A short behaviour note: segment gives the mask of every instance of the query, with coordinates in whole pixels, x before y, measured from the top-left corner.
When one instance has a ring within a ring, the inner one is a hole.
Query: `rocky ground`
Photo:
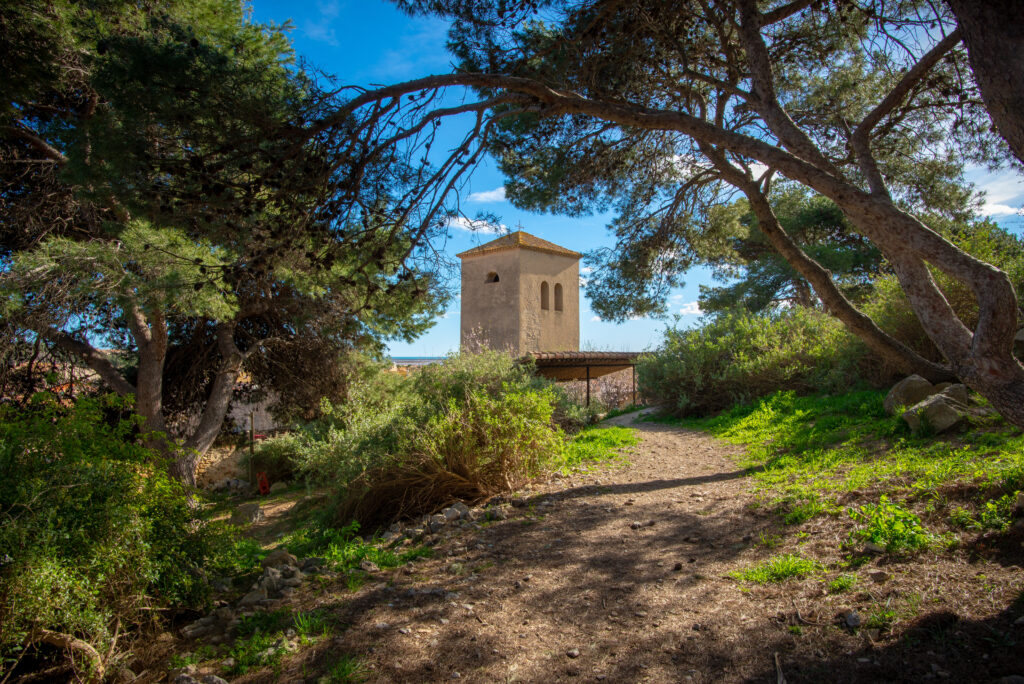
[[[342,577],[321,573],[314,562],[280,556],[262,581],[280,584],[276,592],[249,594],[247,606],[228,607],[217,619],[234,620],[233,610],[280,608],[328,611],[345,629],[292,653],[276,667],[229,679],[240,682],[315,682],[342,653],[358,658],[369,682],[475,681],[742,682],[1024,681],[1018,640],[1024,639],[1023,607],[1013,603],[1021,589],[1021,539],[1005,539],[1003,553],[982,557],[968,550],[898,561],[876,556],[842,570],[857,577],[851,592],[831,593],[826,584],[839,573],[845,534],[833,518],[817,518],[799,527],[785,527],[759,501],[748,473],[736,466],[736,449],[701,433],[650,423],[640,423],[641,442],[628,457],[630,465],[540,483],[476,515],[460,513],[444,524],[407,527],[394,536],[425,536],[435,547],[435,556],[392,570],[371,569],[368,584],[352,592]],[[808,577],[763,585],[741,583],[730,574],[784,552],[822,560],[825,570]],[[175,647],[179,652],[204,642],[201,633]],[[225,673],[207,667],[187,676]]]

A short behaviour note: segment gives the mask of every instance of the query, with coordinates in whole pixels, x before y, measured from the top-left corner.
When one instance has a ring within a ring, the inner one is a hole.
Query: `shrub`
[[[293,433],[265,440],[256,455],[258,461],[276,462],[287,456],[297,473],[316,481],[350,483],[371,470],[377,469],[422,447],[421,428],[449,411],[451,406],[463,407],[475,393],[496,397],[545,393],[552,409],[548,421],[572,433],[596,420],[596,410],[578,406],[553,382],[536,376],[529,364],[518,363],[508,355],[495,352],[483,352],[473,354],[453,354],[440,363],[425,366],[406,377],[388,372],[381,367],[368,368],[350,385],[347,402],[335,405],[324,402],[321,418],[306,425]]]
[[[542,390],[504,388],[496,397],[488,388],[470,389],[462,403],[452,397],[443,411],[430,417],[410,439],[408,452],[394,456],[349,484],[344,490],[341,520],[353,518],[372,526],[396,518],[432,512],[452,500],[474,502],[516,487],[537,471],[542,463],[554,459],[562,448],[561,431],[552,425],[553,392],[549,387]]]
[[[137,419],[126,417],[130,406],[119,398],[80,399],[70,409],[40,394],[23,410],[0,406],[0,588],[0,654],[6,659],[22,644],[36,642],[42,629],[79,638],[103,654],[109,650],[117,622],[123,630],[139,623],[152,607],[200,605],[207,596],[204,568],[220,539],[217,530],[203,523],[180,485],[165,475],[165,464],[137,442]]]
[[[667,329],[663,347],[657,352],[641,357],[637,367],[640,389],[646,397],[665,406],[675,415],[702,415],[752,401],[784,388],[802,394],[846,390],[872,374],[865,368],[869,362],[838,321],[827,314],[814,310],[794,309],[766,316],[740,311],[721,315],[701,328],[689,330]]]

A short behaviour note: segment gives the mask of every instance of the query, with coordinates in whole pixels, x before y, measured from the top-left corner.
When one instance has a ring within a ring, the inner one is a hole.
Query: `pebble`
[[[408,628],[404,627],[398,629],[398,632],[402,634],[410,634],[411,630]]]
[[[682,570],[684,565],[680,562],[676,562],[673,566],[673,571],[678,572]],[[691,563],[694,560],[696,559],[691,559]]]
[[[566,651],[566,655],[570,658],[576,659],[575,658],[579,657],[580,653],[579,649],[575,648],[571,648]]]
[[[843,614],[842,618],[844,625],[851,629],[855,629],[860,626],[862,622],[861,617],[858,612],[854,610],[850,610]]]

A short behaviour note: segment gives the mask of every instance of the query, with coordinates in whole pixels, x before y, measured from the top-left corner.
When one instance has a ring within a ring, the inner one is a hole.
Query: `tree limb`
[[[17,124],[7,128],[28,142],[36,149],[41,152],[51,160],[62,164],[67,163],[68,159],[64,154],[48,143],[41,137],[33,131],[21,124]]]
[[[40,330],[40,334],[49,340],[59,348],[78,357],[90,368],[98,374],[108,387],[121,396],[133,395],[136,388],[126,380],[105,355],[86,342],[77,339],[69,334],[51,327]]]

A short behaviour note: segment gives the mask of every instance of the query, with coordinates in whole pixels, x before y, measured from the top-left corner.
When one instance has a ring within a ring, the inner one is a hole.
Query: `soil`
[[[293,610],[327,609],[348,627],[340,634],[291,657],[278,672],[251,673],[234,682],[313,681],[344,653],[361,657],[371,682],[512,682],[840,682],[999,681],[1002,676],[1024,674],[1018,641],[1024,638],[1024,626],[1013,624],[1024,609],[1013,601],[1021,593],[1022,538],[1018,529],[989,546],[983,536],[959,551],[920,556],[901,562],[878,555],[845,572],[857,574],[857,583],[849,593],[829,594],[825,584],[838,573],[849,523],[825,516],[799,526],[785,526],[759,499],[749,474],[737,466],[738,449],[701,433],[650,423],[639,423],[640,443],[628,455],[629,465],[537,483],[521,493],[528,500],[505,520],[454,534],[435,545],[435,557],[376,574],[358,592],[349,591],[343,583],[308,582],[292,600]],[[796,553],[825,562],[830,569],[816,576],[760,586],[742,583],[729,574],[780,553]],[[862,619],[861,629],[849,629],[842,616],[852,610]],[[628,425],[635,415],[626,415],[609,422]],[[265,528],[277,529],[272,512]]]

